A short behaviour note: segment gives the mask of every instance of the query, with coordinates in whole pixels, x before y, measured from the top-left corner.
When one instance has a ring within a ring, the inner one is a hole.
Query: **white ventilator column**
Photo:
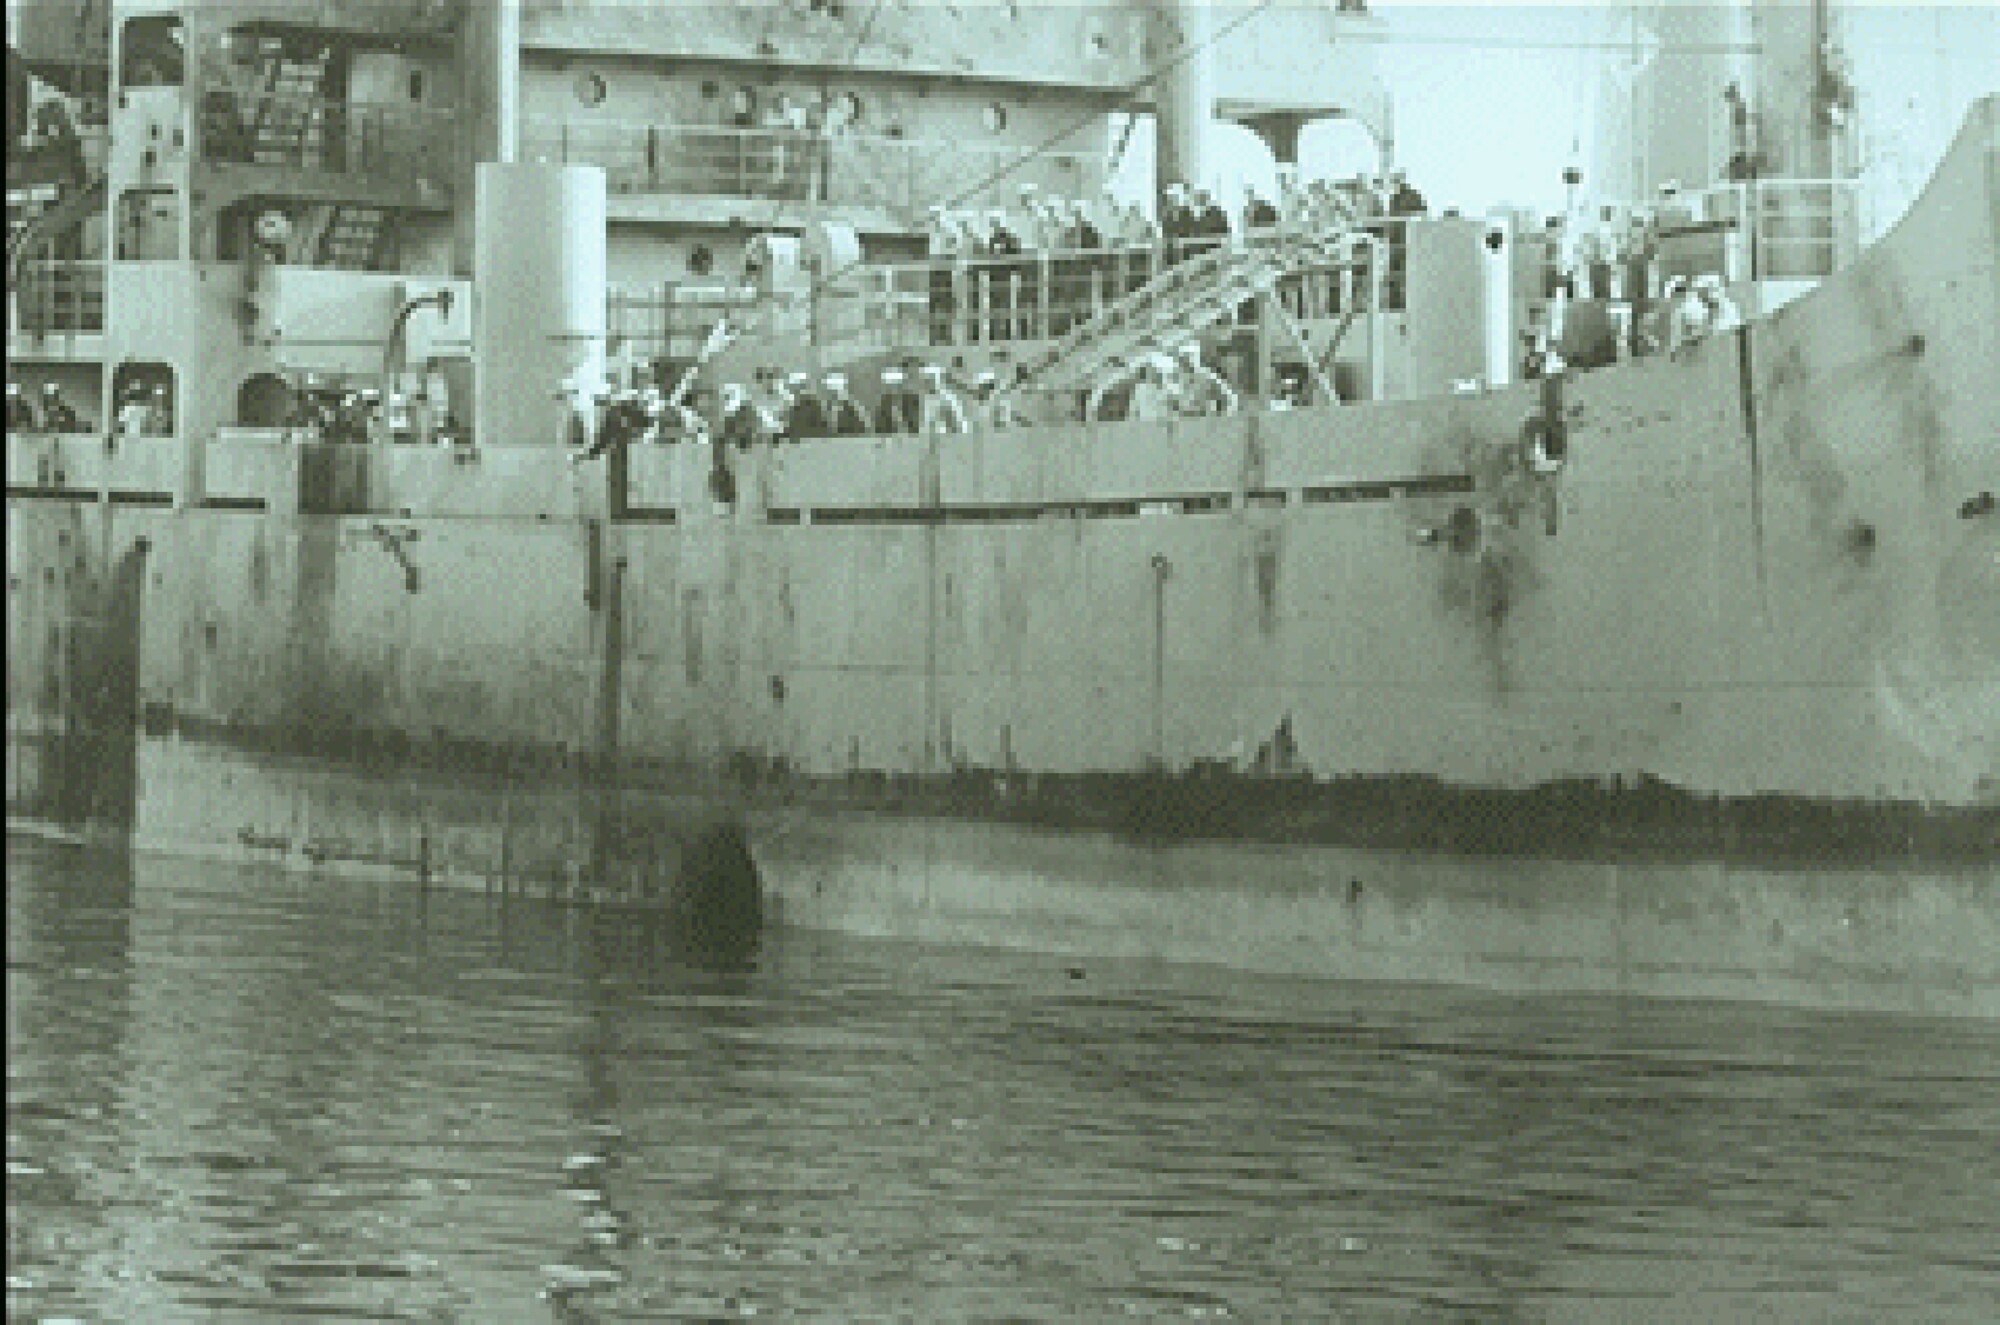
[[[571,406],[561,397],[567,381],[596,393],[605,381],[607,176],[596,166],[482,163],[477,174],[477,279],[474,292],[476,435],[485,444],[559,444],[566,438]]]
[[[1513,301],[1513,246],[1510,220],[1502,214],[1488,217],[1487,230],[1482,243],[1482,297],[1485,379],[1490,389],[1505,386],[1513,381],[1514,347]]]

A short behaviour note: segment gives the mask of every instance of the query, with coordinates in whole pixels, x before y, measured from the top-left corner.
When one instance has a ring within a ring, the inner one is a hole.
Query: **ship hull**
[[[424,877],[546,875],[574,889],[678,893],[683,855],[740,870],[748,853],[780,918],[878,932],[1201,959],[1338,975],[1993,1010],[2000,831],[2000,337],[2000,133],[1984,102],[1909,218],[1856,266],[1776,314],[1679,357],[1619,365],[1534,391],[1188,422],[807,443],[731,454],[737,501],[717,507],[705,447],[640,448],[609,478],[542,447],[349,449],[369,514],[340,514],[307,500],[304,448],[209,445],[200,467],[58,441],[9,460],[9,809],[126,829],[142,844],[242,850],[405,873],[413,840]],[[520,789],[573,806],[533,869],[515,867]],[[360,768],[384,845],[348,849],[340,782]],[[1567,463],[1554,475],[1523,468],[1521,438],[1535,416],[1567,437]],[[466,869],[439,864],[435,815],[464,824]],[[145,474],[201,470],[206,495],[147,489]],[[664,808],[635,818],[625,798],[665,794]],[[216,783],[200,757],[239,765]]]
[[[130,841],[139,850],[264,865],[296,873],[612,909],[661,926],[681,952],[749,951],[760,923],[898,939],[1016,947],[1075,960],[1201,962],[1261,973],[1343,980],[1441,982],[1518,993],[1563,992],[1772,1001],[1807,1007],[2000,1017],[2000,874],[1986,856],[1828,843],[1815,832],[1716,853],[1661,839],[1619,842],[1604,819],[1591,844],[1542,838],[1481,850],[1290,841],[1268,824],[1252,839],[1160,834],[1143,816],[1083,827],[1068,796],[1061,812],[1019,792],[970,787],[746,785],[685,778],[610,786],[589,770],[382,769],[343,759],[261,751],[179,736],[140,738],[141,807]],[[1371,833],[1383,842],[1414,832],[1377,821]],[[1101,787],[1100,809],[1118,816],[1118,794]],[[1126,789],[1127,799],[1154,804],[1161,793]],[[738,842],[752,874],[731,873]],[[1767,830],[1783,814],[1763,806]]]

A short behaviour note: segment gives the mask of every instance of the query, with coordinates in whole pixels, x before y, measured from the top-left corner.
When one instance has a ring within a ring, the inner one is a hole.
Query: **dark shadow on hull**
[[[1521,788],[1463,786],[1423,774],[1312,775],[1296,770],[1260,772],[1202,763],[1183,771],[1044,773],[967,768],[935,777],[867,770],[827,778],[802,774],[778,760],[740,756],[721,769],[634,758],[621,760],[617,787],[740,808],[812,807],[833,813],[851,810],[1105,832],[1148,845],[1234,842],[1574,859],[1653,857],[1681,861],[1707,859],[1796,868],[1987,867],[2000,856],[2000,802],[1950,806],[1907,800],[1837,799],[1777,793],[1725,797],[1652,778],[1572,779]],[[533,768],[543,778],[572,776],[558,753],[466,742],[425,743],[365,733],[223,727],[159,710],[148,714],[148,731],[242,750],[312,757],[355,767],[429,771],[458,785],[501,785]],[[753,866],[740,828],[690,838],[691,893],[722,934],[753,927],[760,909],[746,890],[725,883]],[[673,833],[628,811],[618,826],[618,874],[644,879],[650,862],[666,858],[647,835]],[[643,895],[666,894],[676,881],[639,884]]]
[[[762,934],[764,919],[761,881],[742,829],[732,825],[711,828],[691,844],[683,855],[678,902],[674,910],[674,950],[686,960],[704,965],[729,966],[747,963],[756,953]]]

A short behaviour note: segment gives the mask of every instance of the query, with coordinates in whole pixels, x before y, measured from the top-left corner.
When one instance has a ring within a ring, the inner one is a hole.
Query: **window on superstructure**
[[[608,87],[605,79],[597,72],[585,72],[577,77],[575,84],[575,94],[581,105],[594,108],[603,104],[608,94]]]
[[[185,64],[182,28],[179,19],[169,16],[133,18],[124,25],[121,36],[120,85],[125,88],[156,86],[180,86],[184,80]]]

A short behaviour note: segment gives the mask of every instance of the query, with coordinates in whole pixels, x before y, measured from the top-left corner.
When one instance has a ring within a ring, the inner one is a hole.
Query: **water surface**
[[[1715,1004],[1542,998],[1324,983],[783,933],[748,963],[716,970],[667,951],[639,926],[515,903],[149,858],[133,863],[9,843],[7,899],[7,1318],[130,1321],[622,1321],[730,1318],[912,1319],[2000,1320],[2000,1026]]]

